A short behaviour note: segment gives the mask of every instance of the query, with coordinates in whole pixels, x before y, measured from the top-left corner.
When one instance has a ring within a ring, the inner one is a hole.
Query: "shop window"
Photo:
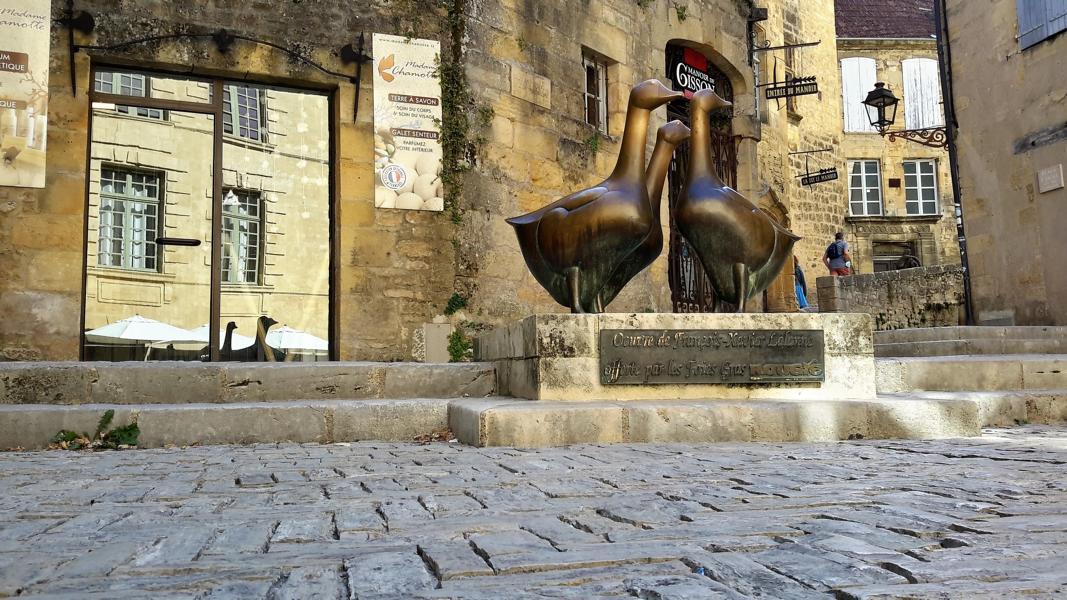
[[[848,160],[850,213],[853,216],[876,216],[882,214],[882,197],[879,161],[875,160]]]
[[[904,242],[876,242],[872,244],[874,272],[881,272],[913,268],[921,266],[916,249],[917,245],[915,241],[908,241]]]
[[[262,198],[259,193],[235,190],[228,190],[224,195],[223,203],[222,244],[222,279],[224,283],[239,284],[258,284],[262,251]]]
[[[903,163],[905,178],[906,211],[908,215],[935,215],[939,213],[938,204],[936,160],[910,160]]]
[[[160,227],[160,176],[156,174],[105,167],[101,169],[98,254],[97,265],[135,270],[158,270],[158,249],[156,240]]]
[[[904,112],[906,129],[917,129],[944,126],[938,63],[935,59],[920,58],[902,60],[904,84]]]
[[[224,87],[223,110],[223,128],[225,133],[249,140],[260,142],[266,142],[266,117],[264,108],[265,102],[263,90],[252,86],[231,84]]]
[[[1025,49],[1053,36],[1062,31],[1067,30],[1067,0],[1017,0],[1018,22],[1018,36],[1020,49]]]
[[[142,98],[151,97],[151,81],[149,77],[141,74],[123,72],[97,71],[94,77],[94,88],[97,92]],[[165,119],[165,111],[158,109],[117,105],[114,110],[120,113],[155,119]]]
[[[845,132],[872,132],[876,131],[868,118],[865,107],[862,103],[869,91],[873,89],[876,82],[876,66],[875,59],[860,57],[841,59],[842,94]]]
[[[589,53],[583,53],[583,62],[585,74],[584,104],[585,108],[585,121],[603,134],[607,134],[608,130],[607,123],[608,108],[607,97],[607,65],[605,61]]]

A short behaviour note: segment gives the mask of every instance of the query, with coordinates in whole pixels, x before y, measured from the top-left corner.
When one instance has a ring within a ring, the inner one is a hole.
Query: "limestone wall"
[[[818,277],[817,283],[820,312],[852,312],[867,313],[872,316],[876,330],[887,330],[920,327],[952,326],[960,324],[963,311],[963,272],[960,266],[934,266],[840,277]]]
[[[1067,325],[1067,272],[1062,263],[1067,251],[1067,189],[1060,188],[1042,193],[1038,190],[1038,171],[1063,168],[1067,160],[1067,88],[1063,74],[1067,65],[1067,34],[1061,33],[1024,50],[1019,49],[1016,4],[1007,2],[984,3],[948,0],[948,25],[956,110],[959,123],[958,146],[961,192],[975,310],[978,322],[1013,322],[1020,325]]]

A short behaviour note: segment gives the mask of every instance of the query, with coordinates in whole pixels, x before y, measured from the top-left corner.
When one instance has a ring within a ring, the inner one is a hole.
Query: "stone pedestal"
[[[597,315],[548,314],[530,316],[477,337],[475,347],[476,360],[494,363],[496,371],[498,393],[528,399],[554,401],[745,400],[872,400],[876,396],[872,325],[867,314],[703,314],[609,313]],[[600,331],[609,330],[642,330],[659,335],[668,330],[822,330],[824,343],[824,380],[820,382],[762,383],[695,383],[607,385],[601,383]]]

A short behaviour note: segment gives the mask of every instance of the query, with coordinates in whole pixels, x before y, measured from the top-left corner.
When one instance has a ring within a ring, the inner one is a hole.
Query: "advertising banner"
[[[443,187],[440,176],[443,153],[440,140],[440,125],[442,117],[440,80],[437,69],[441,45],[436,41],[381,34],[373,34],[374,96],[375,206],[379,208],[440,211],[444,210]]]
[[[0,186],[43,188],[45,184],[45,162],[47,135],[48,77],[50,38],[50,3],[37,0],[5,0],[0,6]]]

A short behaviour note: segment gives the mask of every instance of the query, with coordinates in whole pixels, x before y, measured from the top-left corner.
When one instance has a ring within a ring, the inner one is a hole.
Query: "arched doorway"
[[[689,151],[687,142],[677,147],[668,172],[668,191],[670,211],[670,226],[668,272],[673,312],[712,312],[714,293],[710,283],[695,253],[679,232],[674,222],[674,206],[682,190],[688,170]],[[713,65],[707,57],[695,49],[677,44],[668,44],[666,48],[666,67],[674,90],[685,91],[688,98],[694,91],[710,87],[721,97],[732,102],[734,98],[733,87],[727,75]],[[723,109],[712,114],[711,146],[713,159],[720,177],[730,186],[737,187],[737,144],[739,137],[732,135],[731,125],[732,109]],[[689,125],[687,101],[670,102],[667,108],[668,120],[678,119]],[[725,302],[722,307],[729,309]]]

